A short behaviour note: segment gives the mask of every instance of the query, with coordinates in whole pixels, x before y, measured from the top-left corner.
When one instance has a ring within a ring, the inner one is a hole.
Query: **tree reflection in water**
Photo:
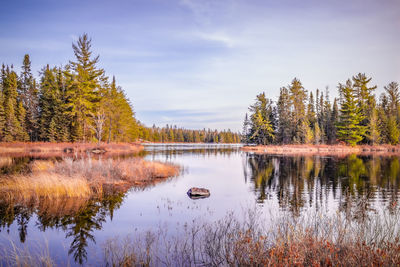
[[[22,243],[26,240],[28,223],[33,214],[37,213],[37,226],[42,232],[49,228],[56,229],[61,229],[66,233],[66,237],[73,239],[70,245],[69,254],[73,255],[75,262],[82,264],[86,262],[88,242],[96,242],[94,236],[93,231],[102,229],[102,225],[108,217],[112,220],[114,211],[118,209],[121,205],[126,193],[109,192],[104,194],[101,199],[78,199],[74,198],[56,199],[41,199],[37,202],[33,203],[12,203],[8,202],[4,199],[0,200],[0,227],[8,230],[13,222],[17,222],[20,239]]]
[[[399,158],[395,156],[388,157],[376,156],[363,156],[353,155],[342,157],[300,156],[285,156],[254,154],[247,153],[244,169],[246,181],[250,180],[258,202],[263,203],[266,199],[276,196],[280,207],[288,210],[298,216],[303,208],[315,207],[318,211],[331,195],[339,204],[339,209],[343,210],[359,208],[360,217],[365,212],[372,209],[371,203],[378,198],[389,207],[398,200],[400,181],[400,165]]]

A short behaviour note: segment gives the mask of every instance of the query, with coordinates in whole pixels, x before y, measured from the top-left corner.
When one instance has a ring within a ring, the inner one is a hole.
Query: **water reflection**
[[[363,200],[364,210],[371,210],[371,202],[380,201],[388,204],[389,208],[399,198],[400,174],[399,158],[395,156],[390,157],[364,156],[351,155],[346,157],[293,156],[289,157],[270,155],[246,154],[245,168],[245,180],[250,179],[253,185],[253,190],[259,203],[263,203],[266,199],[276,196],[281,208],[289,210],[298,216],[303,208],[314,207],[318,210],[324,203],[328,203],[331,197],[338,202],[340,210],[345,210],[355,205],[355,201]]]
[[[189,144],[166,144],[152,144],[150,145],[145,145],[145,154],[148,158],[155,159],[162,157],[164,160],[168,161],[173,160],[178,158],[182,155],[192,156],[196,156],[200,158],[207,158],[213,156],[224,156],[229,157],[233,155],[238,155],[241,145],[236,145],[228,144],[230,145],[220,144],[195,144],[197,145]]]
[[[108,235],[112,235],[116,232],[124,236],[130,226],[157,226],[159,221],[180,221],[186,218],[198,218],[203,205],[210,205],[211,209],[216,208],[215,216],[238,206],[246,201],[255,199],[259,206],[268,209],[271,205],[274,211],[279,208],[296,216],[311,208],[318,211],[326,208],[333,212],[343,211],[356,220],[365,220],[369,212],[382,208],[391,210],[400,197],[400,162],[398,157],[364,156],[351,155],[346,157],[296,156],[261,155],[239,152],[239,146],[181,145],[148,145],[141,155],[149,159],[172,161],[187,170],[179,179],[156,186],[138,198],[132,197],[137,192],[128,193],[105,190],[101,198],[93,199],[72,198],[56,199],[28,199],[11,202],[7,196],[0,196],[0,232],[4,232],[3,237],[13,236],[22,242],[29,243],[35,232],[49,232],[59,239],[65,238],[69,253],[76,263],[83,264],[91,261],[90,248],[101,247],[101,235],[98,230],[102,230]],[[0,179],[5,179],[8,174],[28,172],[34,157],[0,157]],[[198,185],[212,189],[212,197],[199,201],[193,201],[184,194],[189,186]],[[170,205],[174,210],[174,218],[170,218]],[[114,212],[119,209],[118,217],[113,220]],[[164,204],[168,212],[158,208]],[[126,209],[120,209],[124,201]],[[111,227],[119,230],[109,232]],[[210,215],[209,220],[213,220],[215,215]],[[147,214],[142,217],[142,212]],[[5,234],[10,231],[10,235]]]
[[[8,232],[10,227],[13,223],[18,225],[19,236],[21,244],[25,242],[28,231],[27,227],[30,220],[35,212],[37,216],[35,224],[39,230],[44,232],[49,229],[58,229],[64,232],[66,238],[72,239],[68,253],[73,256],[75,262],[81,264],[85,263],[87,256],[87,248],[89,242],[96,243],[94,233],[95,230],[100,230],[107,218],[113,219],[114,211],[120,207],[125,197],[125,193],[108,192],[100,199],[85,199],[77,198],[51,199],[40,199],[38,203],[34,205],[28,201],[24,203],[12,203],[3,198],[0,201],[0,226],[1,230],[7,229]]]

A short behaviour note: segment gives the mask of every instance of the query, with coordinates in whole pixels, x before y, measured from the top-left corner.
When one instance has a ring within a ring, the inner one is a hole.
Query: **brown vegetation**
[[[272,218],[269,227],[265,228],[267,221],[258,219],[256,214],[243,221],[237,220],[232,214],[214,223],[194,223],[192,227],[185,226],[184,230],[171,238],[161,229],[156,233],[148,232],[143,235],[122,239],[110,239],[105,245],[104,253],[106,266],[357,266],[400,266],[400,225],[399,221],[400,209],[396,206],[396,211],[392,214],[373,215],[364,221],[357,222],[347,220],[339,214],[332,216],[320,214],[309,215],[301,218],[284,217],[280,218]]]
[[[256,146],[245,146],[241,148],[242,151],[249,152],[253,152],[263,154],[273,154],[296,155],[312,154],[319,155],[339,155],[337,156],[352,154],[368,154],[391,155],[400,155],[400,146],[386,145],[378,145],[372,146],[366,145],[358,146],[336,145],[267,145],[265,146],[260,145]]]
[[[44,154],[53,156],[60,155],[65,155],[73,153],[90,153],[94,154],[99,153],[128,154],[137,153],[143,150],[143,146],[138,143],[114,143],[106,144],[106,143],[98,145],[94,143],[61,143],[39,142],[16,142],[10,143],[4,142],[0,144],[0,155],[10,155],[14,156],[19,154],[24,155],[37,155],[39,156]]]
[[[97,160],[89,157],[76,160],[67,158],[60,162],[48,160],[37,160],[30,164],[31,173],[14,175],[0,178],[0,200],[35,203],[39,203],[39,199],[46,198],[50,199],[69,198],[89,198],[101,196],[104,190],[110,190],[125,191],[133,186],[140,187],[151,185],[179,173],[179,168],[173,165],[157,162],[147,162],[140,158],[118,159],[120,160],[113,159]]]

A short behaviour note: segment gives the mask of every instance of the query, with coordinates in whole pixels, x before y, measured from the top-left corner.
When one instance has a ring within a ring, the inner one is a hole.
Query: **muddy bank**
[[[369,155],[367,154],[390,155],[400,155],[400,146],[384,145],[369,146],[369,145],[356,146],[336,145],[268,145],[264,146],[245,146],[240,149],[246,152],[251,152],[263,154],[272,154],[295,155],[301,155],[305,154],[316,155],[335,155],[362,154]]]

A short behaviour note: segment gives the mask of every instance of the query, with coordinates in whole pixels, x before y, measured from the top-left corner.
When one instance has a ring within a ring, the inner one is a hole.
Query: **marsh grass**
[[[0,250],[0,266],[13,266],[24,267],[37,266],[48,267],[55,266],[55,262],[50,255],[48,244],[46,243],[42,245],[37,244],[35,248],[30,248],[29,250],[27,246],[18,247],[13,241],[9,241],[9,249],[4,248]],[[69,264],[65,265],[69,267]]]
[[[41,160],[33,161],[30,166],[31,172],[27,174],[12,175],[0,177],[0,200],[12,202],[38,203],[40,199],[82,198],[86,199],[96,197],[101,197],[105,190],[126,191],[133,186],[140,187],[145,187],[166,179],[179,173],[179,168],[174,165],[157,162],[147,162],[140,158],[116,159],[109,158],[104,160],[88,157],[76,160],[69,158],[59,161]]]
[[[12,158],[10,157],[0,157],[0,168],[7,166],[13,165],[12,164]]]
[[[400,262],[400,210],[397,206],[394,213],[371,214],[365,221],[347,220],[345,214],[339,212],[333,216],[319,213],[309,214],[296,218],[288,216],[270,217],[260,216],[250,211],[244,220],[240,220],[232,213],[227,214],[223,219],[212,223],[193,222],[190,226],[185,226],[177,233],[169,235],[167,229],[139,234],[122,239],[114,238],[106,242],[104,246],[104,261],[106,266],[398,266]]]

